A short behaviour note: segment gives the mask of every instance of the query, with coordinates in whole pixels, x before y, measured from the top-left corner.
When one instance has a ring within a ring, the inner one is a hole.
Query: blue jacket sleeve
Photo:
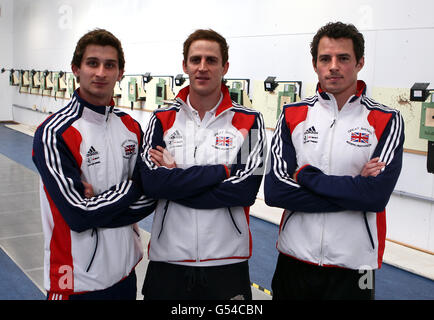
[[[264,170],[264,156],[266,153],[266,139],[263,119],[259,112],[253,124],[246,137],[231,167],[231,176],[217,185],[201,193],[194,196],[177,200],[179,204],[198,209],[213,209],[217,208],[241,206],[246,207],[254,204],[261,183]]]
[[[396,112],[387,125],[383,133],[373,154],[372,158],[380,157],[380,161],[387,163],[385,168],[377,177],[363,177],[359,175],[355,177],[347,176],[337,176],[327,175],[322,172],[318,168],[308,165],[300,169],[297,175],[297,181],[310,190],[325,197],[330,201],[350,210],[359,210],[377,212],[383,211],[397,182],[402,166],[402,158],[404,138],[404,127],[403,120],[399,112]]]
[[[32,158],[40,174],[44,187],[50,198],[72,231],[81,232],[91,228],[104,226],[109,224],[115,217],[124,213],[128,210],[129,206],[141,196],[141,188],[131,180],[124,181],[114,186],[100,195],[89,199],[84,196],[84,187],[81,181],[80,169],[71,152],[59,132],[52,132],[41,125],[35,133],[33,144],[33,153]]]
[[[202,192],[226,179],[227,175],[227,168],[223,165],[195,166],[186,169],[176,168],[157,167],[150,158],[149,154],[149,150],[158,146],[166,147],[163,137],[164,132],[160,121],[154,114],[149,121],[148,127],[145,133],[143,145],[141,149],[141,154],[143,161],[140,170],[143,190],[145,194],[155,199],[161,199],[176,200],[194,195]]]
[[[264,192],[266,204],[273,207],[278,207],[296,211],[309,213],[322,212],[335,212],[345,210],[341,206],[330,201],[324,197],[318,194],[313,192],[297,183],[292,177],[297,167],[296,153],[292,141],[290,131],[285,120],[285,113],[282,112],[277,124],[272,140],[267,166],[267,170],[264,183]]]

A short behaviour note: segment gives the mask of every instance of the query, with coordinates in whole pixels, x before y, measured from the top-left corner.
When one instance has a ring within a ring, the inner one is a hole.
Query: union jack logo
[[[137,147],[133,144],[131,145],[127,145],[124,147],[125,153],[126,155],[130,155],[135,154],[135,147]]]
[[[354,132],[351,135],[351,142],[362,143],[368,143],[369,141],[369,135],[368,133]]]
[[[215,145],[218,146],[231,147],[233,143],[233,139],[232,137],[222,136],[216,136],[216,140]]]

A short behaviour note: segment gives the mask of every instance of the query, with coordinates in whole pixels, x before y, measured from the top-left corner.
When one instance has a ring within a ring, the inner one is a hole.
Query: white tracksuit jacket
[[[138,174],[134,172],[137,164],[142,159],[138,156],[142,138],[142,132],[138,123],[129,116],[110,106],[93,106],[79,97],[79,88],[73,95],[68,105],[45,120],[38,128],[35,134],[33,146],[33,160],[40,174],[42,182],[40,195],[42,220],[45,242],[45,253],[44,264],[45,270],[44,285],[47,292],[59,294],[70,294],[105,289],[120,281],[128,275],[143,256],[143,250],[136,222],[153,212],[156,202],[143,196]],[[91,184],[97,196],[90,199],[84,198],[82,180]]]
[[[145,164],[141,180],[150,182],[143,186],[145,194],[159,200],[153,221],[149,251],[149,260],[200,265],[219,265],[247,259],[251,256],[251,236],[249,226],[249,206],[253,204],[260,186],[264,169],[263,160],[266,140],[262,115],[258,112],[232,102],[227,87],[222,84],[222,100],[211,117],[201,123],[195,120],[194,110],[186,104],[189,91],[189,86],[181,90],[172,106],[156,110],[151,118],[144,136],[143,159]],[[156,167],[149,158],[148,150],[159,145],[165,147],[173,156],[177,164],[177,168]],[[231,176],[227,176],[230,167]]]
[[[381,267],[385,243],[386,227],[385,208],[401,171],[404,134],[403,120],[399,112],[377,103],[365,95],[366,87],[364,81],[358,81],[358,93],[350,98],[339,112],[335,98],[318,87],[316,95],[297,103],[284,106],[272,140],[270,159],[270,169],[265,178],[264,192],[267,205],[285,208],[280,227],[277,248],[280,252],[306,262],[324,266],[336,266],[354,269],[375,269]],[[379,156],[381,161],[386,162],[386,168],[376,177],[362,177],[360,174],[363,167],[369,160]],[[295,181],[293,177],[294,172],[298,173]]]

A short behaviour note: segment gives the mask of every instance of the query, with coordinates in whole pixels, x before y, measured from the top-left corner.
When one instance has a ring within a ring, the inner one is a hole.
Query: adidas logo
[[[318,143],[318,133],[313,125],[312,127],[308,128],[304,133],[304,138],[303,143],[305,144],[310,142],[313,143]]]
[[[306,135],[307,134],[318,134],[318,133],[313,125],[311,128],[310,126],[310,128],[306,130],[304,134]]]
[[[98,151],[92,146],[91,146],[86,155],[88,168],[89,167],[100,163],[100,159]]]
[[[86,155],[88,157],[94,156],[99,154],[98,153],[94,147],[92,145]]]
[[[168,146],[175,147],[182,147],[183,145],[183,137],[181,133],[177,130],[171,134],[170,135],[168,141]]]
[[[171,134],[169,138],[170,139],[182,138],[182,137],[179,131],[177,130]]]

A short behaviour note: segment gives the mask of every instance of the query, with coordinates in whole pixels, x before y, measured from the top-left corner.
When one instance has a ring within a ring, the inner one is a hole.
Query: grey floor
[[[39,205],[39,177],[31,158],[32,137],[8,128],[4,124],[0,124],[0,300],[38,300],[45,298],[45,291],[43,287],[43,238]],[[390,262],[400,262],[389,265],[384,263],[382,268],[376,272],[376,300],[434,300],[434,278],[428,275],[424,277],[404,270],[419,270],[419,264],[429,269],[434,265],[433,256],[415,259],[415,253],[408,253],[396,255],[388,253]],[[249,263],[252,282],[262,285],[269,289],[277,255],[275,247],[278,226],[255,218],[251,216],[251,225],[253,241],[253,254]],[[137,298],[142,299],[140,292],[148,262],[146,256],[137,267],[138,286],[139,290]],[[138,223],[142,228],[143,246],[147,247],[152,219],[147,218]],[[272,296],[252,285],[253,300],[269,300]],[[411,263],[410,268],[394,267],[402,264],[406,261]],[[422,262],[417,264],[415,260]]]
[[[45,291],[43,287],[43,237],[39,205],[39,176],[33,171],[1,154],[0,155],[0,247],[26,276],[30,279],[37,288],[45,295]],[[146,255],[137,267],[138,288],[140,289],[142,285],[148,261]],[[270,300],[271,296],[252,286],[253,299],[258,300]],[[145,249],[149,240],[149,234],[146,230],[141,230]],[[137,299],[143,299],[139,289]]]
[[[0,212],[0,246],[9,256],[36,285],[42,290],[43,276],[43,237],[39,205],[39,177],[31,170],[19,164],[0,154],[0,201],[1,205]]]

